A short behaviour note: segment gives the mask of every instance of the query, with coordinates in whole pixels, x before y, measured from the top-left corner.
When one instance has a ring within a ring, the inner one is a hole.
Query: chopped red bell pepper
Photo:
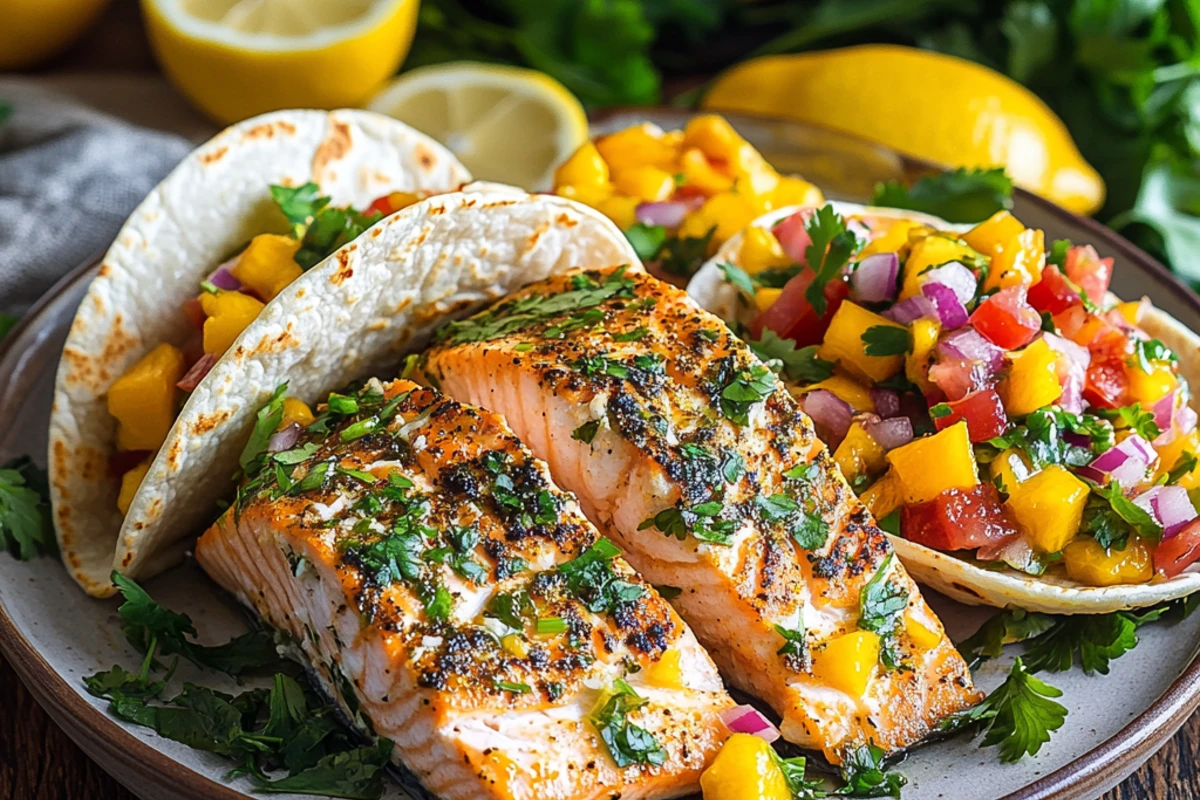
[[[1030,305],[1038,311],[1058,314],[1073,305],[1080,303],[1080,294],[1067,280],[1056,265],[1048,265],[1043,268],[1040,281],[1029,288],[1027,298]]]
[[[1026,300],[1026,289],[1022,286],[1013,286],[1002,290],[981,303],[972,314],[970,320],[978,332],[996,345],[1007,350],[1017,349],[1031,342],[1041,328],[1041,316]]]
[[[953,550],[974,549],[1014,538],[1021,534],[1000,503],[998,490],[990,483],[982,483],[970,489],[947,489],[930,501],[904,507],[901,516],[901,533],[904,538],[938,550]]]
[[[764,328],[770,329],[782,338],[795,340],[797,347],[820,344],[834,314],[849,294],[848,284],[840,279],[829,281],[824,290],[827,306],[825,315],[818,315],[805,295],[815,276],[811,270],[806,269],[786,283],[778,299],[750,323],[749,332],[754,339],[760,337]]]
[[[949,413],[932,417],[937,430],[941,430],[961,420],[966,420],[970,441],[975,442],[983,442],[1000,435],[1008,428],[1009,422],[1000,397],[997,392],[991,389],[983,389],[969,394],[960,400],[948,402]]]
[[[1176,576],[1191,564],[1200,559],[1200,517],[1190,523],[1174,536],[1159,543],[1154,551],[1153,560],[1156,572],[1168,578]]]
[[[1097,305],[1103,305],[1111,280],[1114,261],[1112,257],[1101,258],[1091,245],[1069,247],[1066,255],[1064,265],[1067,278],[1083,290],[1091,302]]]

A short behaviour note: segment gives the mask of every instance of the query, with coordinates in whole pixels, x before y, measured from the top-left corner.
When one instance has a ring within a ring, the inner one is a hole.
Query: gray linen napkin
[[[0,125],[0,313],[20,314],[63,275],[89,255],[107,247],[132,209],[192,147],[181,137],[138,128],[21,80],[0,81],[0,102],[11,106],[11,113]]]

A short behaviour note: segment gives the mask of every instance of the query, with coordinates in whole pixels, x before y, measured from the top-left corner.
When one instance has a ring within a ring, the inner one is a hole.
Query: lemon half
[[[409,50],[416,22],[419,0],[170,0],[141,0],[151,45],[170,80],[199,108],[219,121],[228,123],[268,111],[286,108],[334,108],[361,105],[388,76],[394,73]]]
[[[587,116],[577,99],[561,84],[541,72],[514,67],[470,62],[462,62],[417,68],[396,78],[367,105],[369,109],[401,120],[442,142],[464,163],[476,178],[513,184],[529,189],[549,189],[554,166],[567,158],[588,136]]]

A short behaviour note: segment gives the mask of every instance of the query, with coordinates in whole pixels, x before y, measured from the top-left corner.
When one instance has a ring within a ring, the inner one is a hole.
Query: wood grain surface
[[[136,800],[133,794],[124,789],[78,749],[43,712],[0,653],[0,797],[4,800]],[[135,0],[115,0],[96,26],[65,54],[33,74],[106,71],[146,72],[156,68],[143,32]],[[1164,748],[1118,788],[1104,796],[1104,800],[1194,800],[1200,797],[1200,780],[1196,755],[1200,750],[1200,712],[1187,723]]]

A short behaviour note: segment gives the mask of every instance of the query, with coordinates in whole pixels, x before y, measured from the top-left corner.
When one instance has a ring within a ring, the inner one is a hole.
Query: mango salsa
[[[909,236],[911,231],[918,227],[918,223],[907,220],[895,220],[890,222],[886,231],[881,235],[871,240],[862,250],[859,257],[864,258],[872,254],[881,253],[899,252],[907,248],[910,243]]]
[[[610,173],[608,165],[594,144],[589,141],[580,146],[572,155],[555,170],[554,176],[555,184],[559,186],[566,185],[599,188],[609,187]]]
[[[641,203],[640,198],[612,195],[596,201],[595,208],[605,215],[623,230],[632,226],[637,222],[636,209]]]
[[[728,192],[733,189],[734,178],[716,169],[701,150],[693,148],[684,151],[680,160],[680,164],[684,178],[688,185],[694,186],[708,193]]]
[[[313,412],[307,404],[295,397],[285,397],[282,406],[283,415],[280,424],[280,428],[295,422],[303,427],[310,425],[315,419]]]
[[[1155,479],[1160,478],[1170,472],[1186,452],[1200,458],[1200,431],[1193,431],[1186,435],[1176,435],[1171,441],[1156,447],[1160,457],[1156,468]],[[1196,467],[1186,473],[1179,479],[1178,484],[1187,489],[1193,489],[1200,485],[1200,462]]]
[[[1086,483],[1065,468],[1057,465],[1049,465],[1025,481],[1009,488],[1010,495],[1005,504],[1033,547],[1043,553],[1058,553],[1073,539],[1079,530],[1090,489]]]
[[[1140,365],[1128,368],[1129,390],[1131,401],[1140,403],[1144,409],[1149,409],[1159,400],[1176,388],[1178,382],[1172,370],[1167,366],[1153,362],[1151,372],[1146,372]]]
[[[152,458],[147,458],[132,469],[122,475],[117,504],[120,511],[123,515],[128,514],[128,510],[137,491],[144,479],[152,462]]]
[[[846,436],[836,449],[834,459],[845,478],[853,484],[855,478],[880,472],[887,466],[884,450],[875,439],[869,435],[860,423],[855,422],[851,426]]]
[[[847,301],[841,304],[831,320],[823,342],[818,349],[818,355],[825,360],[837,362],[856,375],[873,382],[883,381],[900,371],[904,364],[904,356],[899,354],[894,355],[876,356],[867,354],[868,343],[863,338],[869,329],[881,327],[897,329],[907,333],[905,326],[893,322],[854,303]]]
[[[1138,538],[1131,539],[1123,550],[1108,551],[1095,540],[1089,537],[1080,537],[1066,545],[1063,551],[1063,562],[1069,579],[1091,586],[1108,586],[1149,582],[1154,574],[1153,559],[1150,549]]]
[[[726,119],[718,115],[709,114],[693,117],[684,128],[682,144],[683,148],[697,148],[710,158],[728,161],[732,159],[743,140]]]
[[[658,134],[654,126],[648,123],[641,124],[598,138],[594,145],[612,173],[633,167],[648,165],[670,171],[678,157],[679,140]]]
[[[904,504],[906,491],[893,472],[889,471],[866,490],[860,498],[871,513],[877,520],[881,519]]]
[[[260,234],[252,239],[231,270],[232,275],[266,302],[271,300],[303,273],[302,267],[293,259],[300,246],[300,241],[290,236],[274,234]]]
[[[992,257],[1001,250],[1005,243],[1025,231],[1026,227],[1007,210],[1002,210],[995,213],[986,220],[980,223],[962,236],[963,240],[975,250],[982,254]]]
[[[1009,374],[999,383],[998,390],[1006,411],[1012,417],[1023,416],[1051,404],[1061,396],[1062,390],[1057,371],[1057,363],[1060,355],[1047,344],[1044,339],[1037,339],[1015,355]]]
[[[906,503],[913,504],[930,501],[943,491],[954,488],[969,489],[979,484],[976,465],[966,422],[960,421],[932,435],[917,439],[888,453],[887,460],[892,464],[892,472],[904,488]]]
[[[921,288],[924,281],[922,275],[930,269],[951,262],[962,261],[972,265],[980,254],[966,244],[950,235],[933,234],[924,237],[913,243],[903,270],[903,282],[900,298],[904,299],[921,294]]]
[[[1037,229],[1027,229],[1001,243],[993,252],[988,276],[984,284],[984,290],[1001,289],[1017,285],[1031,285],[1039,281],[1042,269],[1045,265],[1044,231]]]
[[[203,328],[203,348],[205,352],[219,356],[227,350],[246,327],[256,319],[265,306],[262,302],[244,293],[233,291],[219,291],[215,293],[204,292],[200,297],[201,307],[207,316]]]
[[[1018,448],[1008,448],[997,455],[989,465],[991,475],[994,481],[998,480],[1004,492],[1011,492],[1013,488],[1029,478],[1034,472],[1022,450]]]
[[[754,275],[768,269],[788,267],[793,263],[792,259],[784,253],[778,241],[770,230],[753,225],[744,232],[739,252],[739,266],[749,274]]]
[[[786,779],[776,760],[771,746],[759,737],[744,733],[734,733],[726,741],[711,764],[701,776],[700,781],[704,800],[791,800],[792,794]]]
[[[107,395],[108,412],[118,421],[117,444],[120,450],[157,450],[165,439],[175,419],[176,384],[185,374],[185,363],[183,353],[171,344],[162,343],[144,356],[111,385]]]
[[[679,689],[683,688],[680,651],[676,649],[667,649],[658,660],[647,667],[644,673],[645,679],[649,684],[660,688],[671,689]]]
[[[818,680],[855,698],[860,697],[864,694],[878,662],[880,649],[880,637],[871,631],[859,630],[836,637],[825,643],[824,647],[815,649],[813,653],[813,675]]]
[[[914,321],[911,325],[912,351],[905,357],[905,376],[925,393],[930,394],[935,388],[928,377],[930,362],[940,336],[941,328],[937,321],[926,318],[921,318]]]
[[[704,203],[700,209],[687,217],[680,229],[680,235],[687,237],[705,237],[713,230],[713,241],[718,243],[727,240],[747,226],[759,214],[747,196],[736,193],[721,193],[713,196]]]
[[[675,184],[672,174],[660,168],[652,166],[637,166],[622,170],[614,177],[614,187],[617,192],[647,202],[656,202],[668,199],[674,190]]]
[[[874,405],[869,390],[861,383],[844,375],[836,373],[827,379],[796,389],[795,394],[800,395],[813,391],[824,389],[829,391],[842,400],[849,404],[855,411],[872,411]]]
[[[761,312],[768,309],[778,300],[782,293],[782,289],[766,287],[758,288],[754,297],[755,306]]]

